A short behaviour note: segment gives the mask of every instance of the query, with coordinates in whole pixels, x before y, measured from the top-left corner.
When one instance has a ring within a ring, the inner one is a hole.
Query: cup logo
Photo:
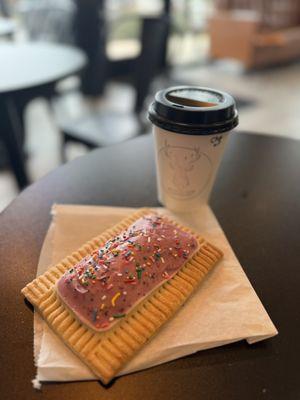
[[[223,137],[222,135],[216,135],[218,136],[213,136],[210,141],[213,146],[214,147],[218,146],[221,142]]]
[[[200,195],[206,187],[210,179],[212,171],[212,163],[208,155],[200,151],[199,147],[172,146],[166,140],[164,145],[160,150],[158,155],[162,173],[161,178],[164,189],[169,195],[177,199],[190,199]]]

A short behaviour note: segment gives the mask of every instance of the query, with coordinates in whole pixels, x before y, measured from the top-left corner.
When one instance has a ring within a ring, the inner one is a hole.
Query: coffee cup
[[[157,175],[158,198],[161,203],[171,210],[181,212],[187,212],[195,210],[208,202],[211,191],[229,134],[238,124],[238,114],[233,97],[227,93],[217,90],[203,87],[187,86],[178,86],[159,91],[155,96],[154,102],[150,105],[148,117],[153,124]]]

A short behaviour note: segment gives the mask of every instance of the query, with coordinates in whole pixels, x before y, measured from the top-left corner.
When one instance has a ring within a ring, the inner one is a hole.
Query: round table
[[[2,276],[1,305],[1,386],[2,398],[85,399],[211,399],[216,400],[291,399],[300,398],[299,365],[299,347],[300,323],[298,307],[300,303],[299,243],[300,197],[299,173],[300,163],[300,141],[249,134],[237,133],[230,138],[212,194],[211,205],[246,273],[279,331],[279,335],[274,338],[252,345],[241,342],[205,351],[156,367],[117,379],[108,389],[97,382],[88,382],[61,384],[44,384],[42,396],[32,389],[31,380],[35,374],[32,351],[33,345],[33,314],[20,294],[20,289],[34,278],[40,250],[50,221],[49,209],[54,202],[63,203],[126,206],[157,206],[152,136],[146,135],[112,147],[97,150],[59,168],[28,188],[2,213],[0,221],[0,259]]]
[[[86,64],[86,58],[84,54],[81,50],[69,46],[45,43],[4,43],[0,45],[0,69],[0,110],[1,126],[0,134],[6,147],[11,166],[16,177],[19,187],[22,188],[28,184],[28,179],[24,162],[22,148],[23,127],[22,116],[24,108],[31,99],[41,96],[49,98],[53,95],[56,83],[61,80],[82,70]]]
[[[76,48],[70,46],[39,42],[33,43],[28,43],[0,44],[0,59],[6,61],[0,63],[0,92],[1,94],[28,89],[58,81],[79,71],[86,65],[86,58],[82,51]]]

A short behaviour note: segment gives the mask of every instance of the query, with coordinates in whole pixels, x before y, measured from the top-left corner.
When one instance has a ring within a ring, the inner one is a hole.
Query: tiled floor
[[[240,129],[256,132],[300,139],[300,116],[299,112],[300,96],[300,62],[281,67],[249,73],[245,73],[231,63],[216,63],[216,64],[175,70],[173,76],[177,82],[196,84],[222,89],[242,98],[247,98],[254,101],[254,105],[240,109]],[[52,112],[49,108],[48,104],[41,100],[35,100],[28,108],[26,116],[26,124],[27,132],[26,147],[29,155],[28,168],[31,180],[35,181],[60,164],[60,135]],[[107,89],[105,99],[91,103],[84,100],[78,92],[67,94],[56,106],[56,117],[60,118],[68,116],[75,118],[92,110],[117,110],[130,113],[133,101],[133,92],[128,86],[112,84]],[[0,171],[0,211],[18,194],[11,172],[7,171]],[[83,147],[72,145],[69,149],[68,155],[70,159],[87,152]]]

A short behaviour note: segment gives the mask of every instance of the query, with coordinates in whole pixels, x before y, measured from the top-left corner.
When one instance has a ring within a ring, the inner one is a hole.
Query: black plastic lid
[[[152,123],[166,130],[184,134],[195,135],[206,135],[228,131],[232,129],[238,125],[238,114],[235,102],[232,96],[224,92],[204,87],[190,86],[178,86],[162,90],[156,93],[154,102],[150,105],[148,117]]]

